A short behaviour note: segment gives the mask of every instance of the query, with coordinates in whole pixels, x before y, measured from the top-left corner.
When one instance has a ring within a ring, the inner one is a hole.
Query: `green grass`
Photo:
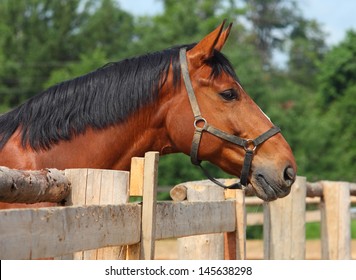
[[[320,227],[320,222],[315,222],[311,223],[307,223],[306,226],[306,239],[320,239],[321,230]],[[352,239],[356,239],[356,220],[352,220],[351,223],[351,237]]]

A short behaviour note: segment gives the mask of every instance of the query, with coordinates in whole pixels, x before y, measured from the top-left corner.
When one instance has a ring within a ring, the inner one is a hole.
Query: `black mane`
[[[34,150],[47,149],[62,140],[69,140],[76,135],[84,133],[87,128],[102,129],[125,120],[129,115],[138,110],[143,106],[153,102],[157,99],[160,88],[167,78],[170,64],[172,63],[174,87],[180,82],[179,50],[181,46],[162,51],[108,64],[90,73],[74,79],[60,83],[31,98],[21,105],[0,117],[0,150],[4,146],[15,131],[19,128],[21,129],[23,146],[30,145]],[[209,63],[213,66],[212,75],[217,77],[223,70],[237,79],[233,68],[225,57],[217,51]],[[183,47],[192,48],[194,44]]]

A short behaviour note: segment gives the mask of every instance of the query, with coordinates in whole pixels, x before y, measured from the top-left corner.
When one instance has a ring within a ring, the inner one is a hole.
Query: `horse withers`
[[[224,31],[224,22],[219,27],[202,39],[199,43],[181,46],[108,64],[86,75],[55,85],[35,96],[16,108],[0,117],[0,164],[14,169],[71,168],[94,168],[124,170],[129,170],[131,158],[137,156],[143,156],[146,151],[159,151],[161,155],[180,152],[191,155],[193,163],[198,164],[203,160],[209,161],[232,175],[244,178],[244,182],[238,187],[251,183],[257,195],[264,200],[268,201],[283,197],[289,193],[296,176],[296,165],[291,149],[279,131],[246,93],[240,84],[231,64],[221,52],[230,32],[231,24]],[[10,207],[2,202],[1,207]]]

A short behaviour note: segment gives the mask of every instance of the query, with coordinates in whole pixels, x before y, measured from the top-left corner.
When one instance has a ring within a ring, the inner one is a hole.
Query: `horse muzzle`
[[[290,193],[292,185],[295,181],[296,177],[296,173],[295,169],[291,166],[287,166],[280,175],[278,172],[272,172],[270,169],[262,168],[254,170],[251,175],[250,181],[255,192],[258,197],[265,201],[272,201],[286,196]]]

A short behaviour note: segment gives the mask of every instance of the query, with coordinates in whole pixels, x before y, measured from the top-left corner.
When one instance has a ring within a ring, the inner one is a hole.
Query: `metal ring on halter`
[[[255,143],[253,139],[246,139],[244,143],[244,146],[243,147],[245,151],[250,151],[254,152],[256,150],[257,146],[256,144],[255,146]],[[252,148],[252,149],[250,148],[251,146]]]
[[[207,126],[207,122],[205,118],[201,117],[200,117],[196,119],[195,118],[194,125],[195,129],[198,130],[206,130]],[[200,122],[203,122],[204,123],[202,127],[198,126],[199,121]]]

